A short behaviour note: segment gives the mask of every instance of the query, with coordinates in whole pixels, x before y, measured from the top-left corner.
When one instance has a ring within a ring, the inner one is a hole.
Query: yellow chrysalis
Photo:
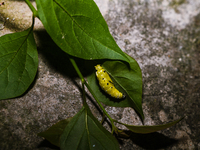
[[[125,98],[125,95],[124,95],[116,89],[113,83],[113,82],[107,72],[99,65],[99,64],[95,66],[96,71],[97,69],[96,74],[98,81],[99,79],[99,84],[102,89],[111,96],[115,98],[122,99],[120,98]]]

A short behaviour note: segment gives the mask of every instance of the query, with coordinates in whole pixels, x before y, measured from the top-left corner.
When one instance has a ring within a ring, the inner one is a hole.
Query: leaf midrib
[[[63,8],[61,4],[60,4],[55,0],[53,1],[65,12],[66,12],[73,22],[82,30],[90,37],[93,38],[90,34],[85,31],[76,21],[64,7]],[[77,16],[81,16],[91,19],[90,17],[82,15],[73,15],[76,17]],[[96,40],[96,39],[95,38],[95,40]]]
[[[5,66],[0,73],[0,75],[3,73],[6,68],[8,68],[8,67],[14,59],[20,50],[20,49],[24,44],[28,38],[28,37],[30,33],[30,32],[29,30],[28,34],[17,39],[11,41],[19,40],[18,39],[26,37],[24,40],[15,53],[12,57],[9,63],[7,63],[9,64]]]

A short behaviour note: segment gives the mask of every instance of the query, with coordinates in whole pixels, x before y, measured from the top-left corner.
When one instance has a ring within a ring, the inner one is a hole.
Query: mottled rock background
[[[95,0],[108,24],[111,33],[122,50],[130,55],[137,60],[142,70],[143,78],[143,106],[145,118],[144,125],[156,125],[166,123],[180,118],[185,116],[184,120],[170,128],[156,133],[144,135],[136,134],[132,134],[131,139],[119,139],[121,150],[144,149],[167,149],[171,150],[182,149],[200,149],[200,63],[200,0]],[[36,20],[34,32],[37,43],[39,56],[39,61],[38,72],[34,82],[26,93],[21,97],[9,100],[4,100],[0,101],[0,149],[5,150],[29,149],[38,150],[45,150],[58,149],[36,135],[38,133],[45,130],[58,121],[74,115],[79,111],[82,106],[80,87],[80,81],[77,77],[71,65],[65,58],[56,57],[63,53],[56,51],[56,47],[51,40],[45,31],[40,21]],[[5,5],[0,6],[0,36],[5,34],[25,30],[31,25],[31,12],[23,0],[4,0]],[[140,120],[132,109],[128,108],[123,109],[119,108],[106,107],[106,110],[110,113],[112,117],[126,123],[137,125],[142,125]],[[94,115],[98,116],[99,112],[95,108],[92,102],[90,105],[93,111]]]

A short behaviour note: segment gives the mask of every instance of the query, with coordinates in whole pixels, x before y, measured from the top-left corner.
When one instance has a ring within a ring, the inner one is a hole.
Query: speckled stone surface
[[[137,60],[141,68],[143,76],[143,106],[145,118],[144,125],[157,125],[166,123],[180,118],[186,116],[181,122],[174,126],[165,130],[151,134],[144,135],[134,134],[128,139],[119,139],[120,147],[123,150],[160,149],[174,150],[181,149],[200,149],[200,43],[200,0],[148,0],[95,0],[101,11],[109,27],[111,33],[122,50],[130,55]],[[9,100],[0,101],[0,149],[6,150],[29,149],[38,150],[40,149],[45,150],[58,149],[36,135],[38,133],[45,130],[58,121],[74,115],[79,111],[82,106],[82,102],[80,90],[80,81],[77,77],[71,65],[65,58],[63,53],[63,58],[58,57],[53,53],[58,53],[57,49],[45,31],[40,21],[36,20],[34,32],[38,48],[39,58],[38,72],[34,82],[27,93],[21,97]],[[5,0],[5,5],[0,6],[0,36],[5,34],[23,30],[28,28],[31,24],[31,12],[23,1],[13,1]],[[133,109],[128,108],[120,108],[106,107],[106,109],[113,118],[125,123],[137,125],[143,125]],[[98,110],[96,110],[94,105],[90,103],[91,109],[95,116],[99,116]]]

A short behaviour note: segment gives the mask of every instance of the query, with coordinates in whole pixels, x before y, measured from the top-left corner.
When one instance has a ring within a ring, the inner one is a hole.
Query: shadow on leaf
[[[60,148],[52,144],[47,140],[45,139],[46,140],[41,141],[39,145],[38,144],[37,148],[49,148],[53,150],[60,150]]]
[[[63,51],[56,45],[48,34],[43,28],[42,30],[38,30],[34,32],[35,35],[37,40],[36,42],[38,46],[38,52],[45,62],[49,67],[50,68],[54,69],[57,72],[61,73],[61,74],[69,77],[72,78],[78,77],[78,76],[74,68],[69,60],[69,55]],[[74,57],[73,58],[77,64],[80,70],[83,74],[85,76],[88,74],[90,74],[92,70],[90,67],[91,66],[95,66],[90,64],[92,64],[92,61],[88,61]]]

